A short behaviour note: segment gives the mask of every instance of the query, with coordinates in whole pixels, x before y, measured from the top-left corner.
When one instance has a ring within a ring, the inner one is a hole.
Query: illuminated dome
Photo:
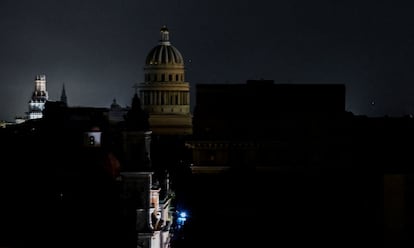
[[[146,65],[180,65],[184,66],[184,61],[182,56],[178,49],[171,45],[169,38],[169,32],[165,25],[163,26],[160,31],[161,38],[158,45],[151,50],[147,56],[146,61]]]
[[[149,115],[149,125],[152,132],[157,135],[186,135],[192,133],[192,117],[190,111],[190,88],[189,83],[185,81],[185,69],[183,57],[179,51],[170,42],[168,29],[164,25],[160,30],[160,39],[157,46],[151,49],[146,58],[144,69],[144,81],[138,84],[139,91],[142,107]]]

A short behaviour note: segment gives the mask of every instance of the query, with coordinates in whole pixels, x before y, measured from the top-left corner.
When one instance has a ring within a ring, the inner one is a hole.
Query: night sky
[[[261,0],[110,0],[0,0],[0,120],[13,120],[15,116],[23,116],[28,109],[28,102],[34,87],[34,77],[38,74],[46,74],[49,100],[59,100],[62,85],[65,84],[69,106],[109,107],[115,97],[122,106],[130,105],[134,91],[133,84],[143,81],[143,68],[146,54],[158,43],[160,26],[168,25],[172,44],[180,50],[186,62],[186,77],[194,91],[197,83],[244,83],[249,79],[271,79],[278,83],[342,83],[346,85],[346,109],[354,113],[372,116],[399,116],[414,113],[414,5],[408,1],[377,1],[283,0],[279,1]]]

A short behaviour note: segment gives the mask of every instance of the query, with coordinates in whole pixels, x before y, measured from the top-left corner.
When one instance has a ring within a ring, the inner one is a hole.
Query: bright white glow
[[[186,218],[187,217],[187,213],[185,212],[181,212],[180,215],[181,218]]]

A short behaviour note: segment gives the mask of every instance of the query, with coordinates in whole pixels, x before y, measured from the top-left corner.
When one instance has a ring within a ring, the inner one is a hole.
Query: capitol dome
[[[184,61],[182,56],[178,49],[171,45],[169,38],[169,32],[165,25],[163,26],[160,31],[161,38],[158,45],[151,50],[147,56],[146,61],[146,66],[157,65],[175,65],[184,66]]]
[[[139,83],[139,97],[141,100],[142,107],[149,115],[149,119],[150,130],[156,135],[186,135],[192,133],[192,117],[190,111],[190,83],[185,81],[185,69],[183,57],[179,51],[175,47],[171,45],[169,38],[169,31],[164,25],[160,30],[160,39],[157,45],[151,49],[146,58],[144,69],[144,82]]]

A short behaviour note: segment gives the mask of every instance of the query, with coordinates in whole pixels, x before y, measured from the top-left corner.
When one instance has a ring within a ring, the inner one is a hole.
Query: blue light
[[[186,218],[187,217],[187,213],[185,212],[181,212],[180,215],[181,218]]]
[[[178,215],[177,222],[179,228],[184,225],[187,220],[188,215],[187,214],[185,211],[177,211]]]

